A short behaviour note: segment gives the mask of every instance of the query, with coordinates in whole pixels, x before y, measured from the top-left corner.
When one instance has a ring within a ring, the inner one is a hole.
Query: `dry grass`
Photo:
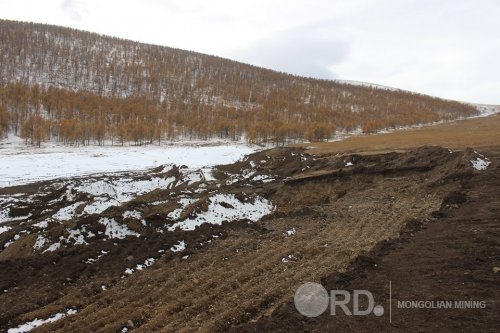
[[[308,151],[315,154],[324,154],[344,152],[373,153],[378,153],[386,151],[392,151],[405,150],[426,145],[439,146],[456,149],[462,149],[468,147],[485,147],[497,145],[500,141],[500,114],[492,116],[458,121],[439,125],[380,134],[350,137],[343,141],[333,142],[326,142],[295,145],[300,146],[315,147]]]

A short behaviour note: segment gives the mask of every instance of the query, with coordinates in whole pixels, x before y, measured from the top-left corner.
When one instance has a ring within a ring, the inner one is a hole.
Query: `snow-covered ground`
[[[172,232],[178,228],[182,230],[193,230],[197,227],[205,223],[216,224],[222,224],[223,221],[229,221],[245,219],[252,221],[256,221],[273,211],[273,205],[267,200],[261,197],[254,198],[253,202],[243,202],[236,198],[234,194],[217,194],[209,198],[210,203],[209,203],[207,212],[196,213],[195,218],[189,218],[174,224],[167,229]],[[174,215],[180,216],[180,212]]]
[[[4,241],[0,245],[0,252],[19,242],[24,242],[29,236],[33,251],[41,254],[48,253],[71,246],[87,246],[100,239],[116,241],[139,237],[153,233],[165,233],[181,231],[191,231],[204,224],[220,225],[224,222],[243,221],[254,222],[274,211],[275,207],[271,201],[258,194],[240,190],[233,193],[234,187],[241,188],[239,184],[231,185],[248,178],[255,183],[279,180],[279,176],[255,175],[257,168],[268,160],[248,163],[250,169],[243,168],[239,171],[242,175],[231,174],[232,184],[223,184],[211,174],[213,169],[205,167],[200,169],[165,167],[155,170],[137,171],[126,174],[118,173],[107,176],[100,175],[62,179],[40,187],[38,193],[21,193],[14,195],[0,195],[0,232]],[[182,240],[170,247],[170,252],[181,252],[186,249],[187,244]],[[127,269],[124,276],[154,264],[154,258],[139,267]],[[88,259],[84,262],[91,264],[107,253],[101,253]],[[140,200],[127,207],[122,207],[138,197],[145,195]],[[23,216],[11,215],[15,209],[21,209]],[[92,214],[99,214],[98,219],[86,219]]]
[[[35,319],[32,321],[21,325],[16,328],[11,328],[6,331],[9,333],[23,333],[28,332],[32,330],[37,327],[41,326],[48,323],[52,323],[61,319],[69,315],[71,315],[76,314],[77,310],[72,309],[68,309],[65,313],[57,313],[54,315],[46,319]]]
[[[497,113],[500,113],[500,105],[489,105],[485,104],[469,103],[471,105],[477,108],[480,112],[480,114],[476,116],[471,117],[469,118],[485,117],[493,115]]]
[[[471,160],[470,162],[472,167],[476,170],[482,171],[487,170],[488,166],[492,163],[491,162],[488,158],[481,154],[480,154],[476,151],[475,150],[476,158]]]
[[[388,86],[373,83],[367,82],[358,81],[350,80],[344,80],[336,79],[335,82],[342,84],[347,84],[356,86],[360,86],[372,88],[387,90],[392,91],[407,91],[405,90],[404,90]]]
[[[152,145],[148,146],[81,146],[77,148],[53,144],[43,144],[41,148],[26,146],[21,138],[10,135],[8,139],[0,140],[0,187],[10,186],[30,183],[36,181],[98,173],[107,173],[121,171],[142,170],[168,164],[185,165],[192,169],[221,164],[229,164],[256,150],[260,147],[241,144],[221,144],[210,146],[191,146],[187,145],[159,146]]]

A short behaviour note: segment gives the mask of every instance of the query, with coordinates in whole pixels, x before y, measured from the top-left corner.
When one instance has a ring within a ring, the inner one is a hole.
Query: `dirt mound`
[[[452,191],[445,196],[439,209],[430,221],[410,220],[402,230],[399,238],[381,242],[365,255],[357,257],[343,274],[336,272],[321,279],[321,284],[328,290],[370,290],[379,304],[383,304],[386,312],[383,316],[347,316],[341,313],[335,316],[326,313],[316,318],[308,318],[301,315],[291,301],[276,309],[271,315],[262,317],[258,321],[233,327],[230,332],[313,332],[334,330],[344,332],[386,331],[403,332],[413,331],[424,332],[430,331],[451,332],[457,331],[498,332],[498,320],[500,292],[499,284],[500,248],[500,222],[498,215],[500,204],[495,198],[500,197],[500,150],[489,150],[486,154],[498,162],[486,173],[473,175],[462,180],[460,191]],[[462,302],[462,308],[405,308],[401,305],[408,301],[430,301],[436,303],[442,301]],[[476,301],[483,302],[479,308],[466,308],[467,304]],[[464,156],[466,160],[474,155],[473,151],[467,151]],[[386,313],[391,308],[391,317]],[[392,295],[389,290],[390,280]]]
[[[36,319],[47,319],[59,314],[59,320],[40,326],[37,331],[120,331],[125,328],[139,332],[192,330],[221,331],[257,320],[259,324],[251,324],[244,329],[264,328],[277,329],[279,316],[299,328],[307,324],[287,303],[297,287],[305,281],[321,281],[349,286],[353,277],[363,276],[379,262],[378,251],[391,254],[403,245],[390,239],[408,239],[408,245],[419,228],[427,229],[442,219],[450,218],[461,208],[475,203],[481,186],[488,186],[487,177],[497,177],[499,158],[495,152],[455,151],[437,147],[423,147],[408,152],[373,155],[312,155],[300,148],[282,148],[258,152],[237,163],[212,169],[161,168],[147,172],[76,178],[5,190],[0,195],[0,213],[4,222],[0,234],[0,309],[0,328],[12,328]],[[342,274],[357,257],[356,271]]]

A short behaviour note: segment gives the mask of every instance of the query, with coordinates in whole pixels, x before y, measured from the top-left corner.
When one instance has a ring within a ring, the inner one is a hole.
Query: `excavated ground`
[[[241,162],[206,170],[190,170],[180,167],[165,167],[146,172],[59,180],[0,190],[0,214],[4,230],[0,235],[0,327],[7,329],[60,313],[72,312],[59,320],[39,326],[32,332],[256,331],[359,331],[387,329],[421,331],[451,329],[493,329],[498,308],[499,256],[498,226],[500,149],[453,151],[437,147],[420,147],[407,152],[372,155],[310,155],[302,148],[281,148],[254,153]],[[293,307],[292,298],[298,286],[307,281],[322,282],[327,288],[370,289],[378,300],[385,303],[388,280],[393,280],[394,299],[429,299],[455,296],[485,299],[488,303],[487,309],[454,312],[394,310],[392,327],[387,322],[387,316],[362,318],[322,316],[314,319],[303,318]],[[490,162],[485,170],[475,169]]]
[[[433,213],[430,221],[415,219],[405,226],[399,238],[381,242],[369,253],[359,257],[351,264],[346,272],[335,272],[321,279],[322,285],[328,290],[368,290],[372,292],[377,303],[384,306],[385,312],[383,316],[347,316],[340,310],[334,317],[328,311],[316,318],[307,318],[299,314],[290,300],[270,315],[232,329],[233,332],[428,332],[498,332],[498,322],[500,310],[500,182],[500,148],[483,151],[494,161],[487,172],[458,176],[460,188],[446,196],[439,210]],[[469,301],[484,302],[484,307],[457,308],[454,304],[451,308],[442,307],[440,301]],[[398,303],[407,301],[432,301],[435,308],[406,308]],[[367,307],[366,302],[361,308]],[[392,313],[389,317],[389,307]]]

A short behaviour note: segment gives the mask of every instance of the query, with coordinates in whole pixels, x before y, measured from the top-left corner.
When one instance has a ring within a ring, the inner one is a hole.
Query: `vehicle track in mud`
[[[461,189],[446,196],[439,210],[432,214],[434,218],[429,222],[413,220],[405,226],[400,237],[389,241],[383,241],[367,254],[356,258],[345,273],[335,272],[321,279],[322,285],[328,290],[368,290],[373,293],[377,304],[384,305],[385,312],[383,316],[345,316],[341,310],[335,317],[328,312],[316,318],[307,318],[298,313],[292,301],[283,305],[272,314],[253,323],[249,323],[233,328],[234,332],[423,332],[497,332],[500,309],[500,201],[500,148],[494,148],[484,152],[494,161],[489,171],[461,179]],[[469,301],[484,302],[485,308],[403,308],[404,301]],[[392,305],[390,301],[390,280],[392,291]],[[388,317],[391,304],[392,318]]]

